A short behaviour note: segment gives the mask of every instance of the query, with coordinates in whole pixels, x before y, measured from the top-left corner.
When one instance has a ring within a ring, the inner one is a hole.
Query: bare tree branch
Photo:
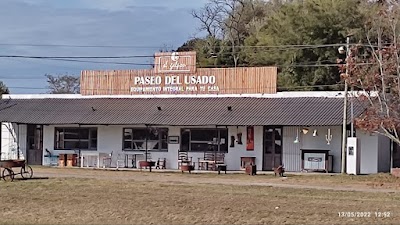
[[[361,54],[358,47],[352,49],[351,56],[348,60],[348,65],[349,74],[346,78],[353,87],[357,87],[367,94],[361,97],[365,100],[366,111],[360,117],[356,119],[356,125],[360,128],[364,130],[386,136],[395,142],[400,144],[399,134],[398,130],[400,127],[400,52],[397,28],[398,29],[399,16],[400,8],[399,1],[382,1],[378,3],[379,9],[376,14],[367,25],[368,28],[366,38],[369,44],[368,48],[362,47]]]
[[[49,93],[54,94],[73,94],[80,93],[80,79],[78,76],[64,75],[55,76],[48,74],[45,75],[47,79],[48,87],[50,89]]]

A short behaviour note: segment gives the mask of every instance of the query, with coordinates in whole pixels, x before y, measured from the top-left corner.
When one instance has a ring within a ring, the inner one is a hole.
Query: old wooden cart
[[[0,160],[1,177],[4,181],[13,181],[16,174],[17,175],[21,175],[23,179],[27,179],[32,178],[33,174],[33,172],[32,168],[28,165],[27,165],[25,160]],[[13,172],[19,170],[13,168],[20,168],[18,173]]]

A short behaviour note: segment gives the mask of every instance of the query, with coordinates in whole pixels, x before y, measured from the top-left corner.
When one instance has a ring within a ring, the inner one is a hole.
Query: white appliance
[[[347,140],[346,162],[346,173],[349,174],[353,174],[355,175],[360,174],[360,141],[355,137],[348,137]]]
[[[324,153],[304,153],[304,169],[307,170],[325,170],[326,168],[326,159],[325,161],[326,154]]]

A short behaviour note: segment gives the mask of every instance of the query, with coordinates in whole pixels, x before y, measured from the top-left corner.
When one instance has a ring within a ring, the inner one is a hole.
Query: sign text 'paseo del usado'
[[[81,93],[84,95],[127,95],[150,94],[154,95],[159,94],[233,94],[256,93],[276,93],[277,67],[247,67],[225,68],[196,68],[196,52],[164,52],[155,54],[155,64],[153,69],[129,70],[93,71],[82,71],[81,76]]]
[[[172,76],[168,75],[166,76],[148,76],[134,77],[134,85],[159,85],[163,84],[168,85],[180,85],[184,84],[189,85],[200,85],[215,84],[216,80],[215,76],[199,76],[187,75],[183,76],[183,80],[182,81],[180,76]]]

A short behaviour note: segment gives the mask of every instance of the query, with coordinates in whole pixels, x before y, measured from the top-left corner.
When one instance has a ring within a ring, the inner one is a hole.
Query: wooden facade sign
[[[155,56],[155,61],[154,65],[155,73],[187,73],[194,74],[196,71],[196,52],[166,52],[162,53],[156,53]]]
[[[140,70],[125,70],[97,71],[85,70],[81,72],[81,95],[128,95],[151,94],[251,94],[262,93],[271,94],[276,93],[277,79],[277,67],[248,67],[226,68],[196,68],[195,64],[196,58],[195,52],[179,52],[179,54],[165,53],[160,53],[155,55],[155,65],[154,69]]]

